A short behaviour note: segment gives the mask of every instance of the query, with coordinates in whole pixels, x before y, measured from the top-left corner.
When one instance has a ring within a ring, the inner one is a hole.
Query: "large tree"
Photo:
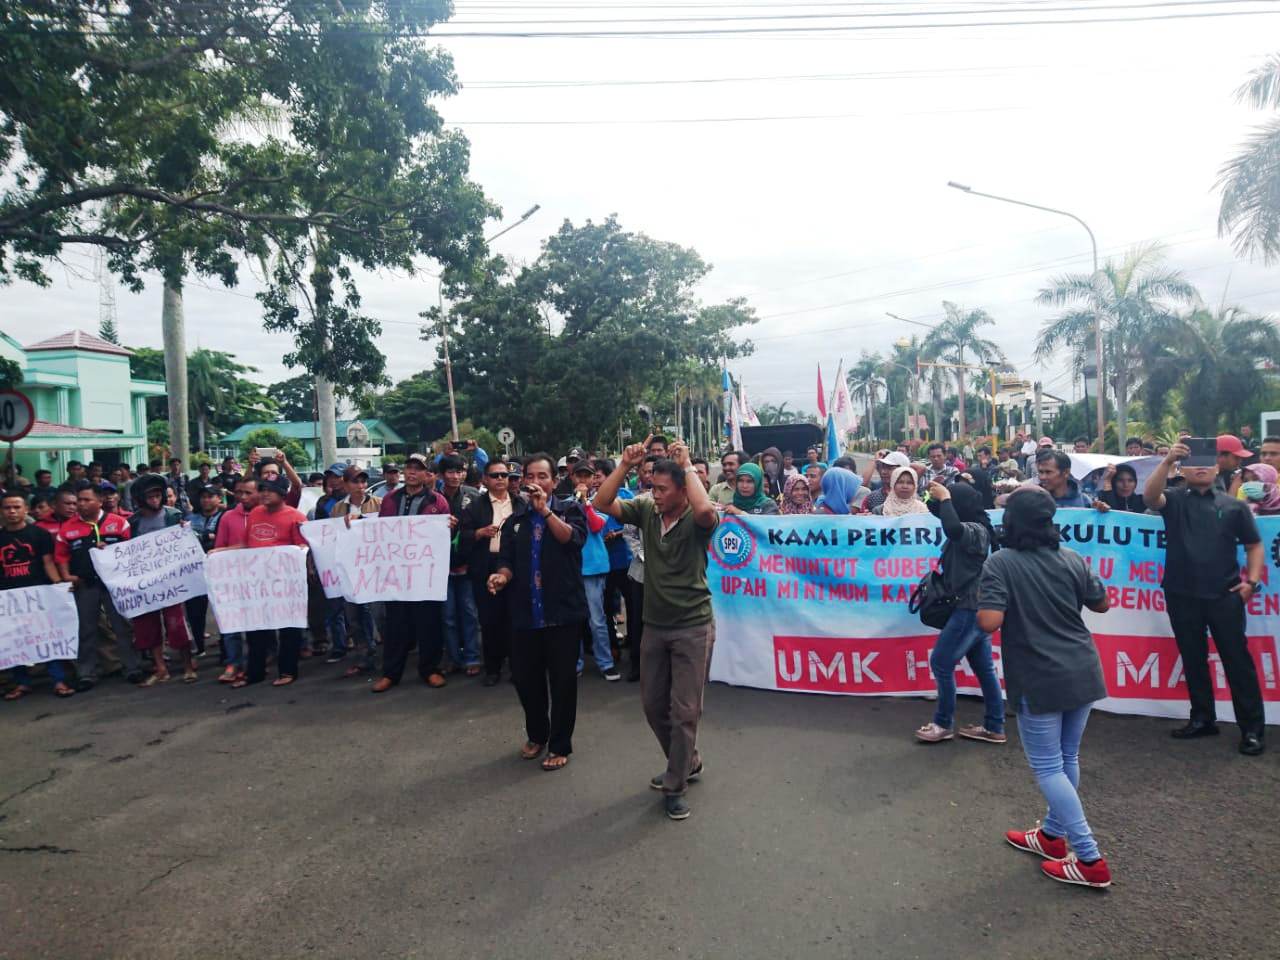
[[[274,416],[275,405],[259,384],[243,376],[257,372],[257,368],[238,363],[233,354],[201,348],[193,352],[188,358],[190,419],[196,426],[197,449],[205,450],[213,432],[224,432],[247,422],[261,422]]]
[[[367,397],[360,409],[362,417],[376,418],[386,421],[411,447],[419,447],[450,430],[451,424],[447,391],[442,370],[438,369],[422,371],[400,382],[385,392]],[[460,408],[465,411],[469,408],[466,397],[461,395],[458,399]]]
[[[468,147],[460,134],[446,133],[432,100],[456,89],[451,59],[420,39],[451,12],[448,0],[348,0],[342,3],[261,3],[256,0],[55,3],[16,0],[0,9],[0,280],[16,275],[47,283],[42,264],[71,243],[106,247],[111,268],[136,290],[148,269],[162,275],[171,405],[185,411],[180,293],[190,271],[234,283],[240,253],[268,265],[272,287],[263,297],[268,327],[293,334],[296,347],[289,359],[317,376],[322,394],[333,384],[353,389],[381,380],[381,355],[373,344],[377,323],[361,313],[352,266],[412,269],[419,256],[458,265],[483,251],[480,228],[493,209],[467,177]],[[325,445],[331,446],[332,422],[326,422]]]
[[[995,342],[980,336],[980,328],[994,325],[994,320],[985,310],[963,308],[952,302],[944,301],[945,320],[929,333],[925,342],[925,355],[931,360],[955,365],[954,373],[957,386],[960,437],[968,437],[966,393],[966,380],[970,373],[967,365],[1007,367],[1008,362],[1001,349]]]
[[[314,377],[303,374],[268,385],[267,391],[276,406],[280,419],[287,422],[311,421],[316,417]]]
[[[1036,357],[1044,361],[1065,348],[1070,354],[1074,370],[1079,371],[1094,353],[1095,332],[1100,322],[1103,333],[1103,354],[1117,411],[1117,433],[1119,448],[1123,449],[1127,436],[1128,405],[1134,387],[1142,380],[1142,358],[1153,338],[1173,318],[1175,304],[1193,301],[1197,293],[1181,272],[1167,268],[1159,245],[1149,245],[1131,249],[1119,263],[1109,259],[1095,275],[1073,274],[1056,277],[1036,296],[1039,304],[1069,308],[1063,313],[1043,324],[1037,340]],[[1107,385],[1100,370],[1099,392],[1105,395]]]
[[[538,446],[561,448],[574,442],[594,447],[617,435],[620,423],[631,423],[637,403],[671,366],[688,362],[711,368],[750,351],[751,344],[738,342],[731,331],[754,322],[754,312],[740,299],[704,306],[693,292],[710,268],[693,250],[626,231],[612,218],[576,226],[566,221],[545,243],[537,261],[512,275],[500,259],[469,278],[467,294],[446,314],[453,331],[452,355],[456,385],[469,396],[472,416],[480,422],[512,426],[526,450]],[[433,310],[423,336],[434,337],[441,319]]]
[[[1223,190],[1219,218],[1219,233],[1233,235],[1236,248],[1242,255],[1259,255],[1268,263],[1280,262],[1280,115],[1272,117],[1258,127],[1236,156],[1223,167],[1218,185]],[[1260,109],[1280,110],[1280,54],[1276,54],[1258,67],[1237,93],[1238,99]]]

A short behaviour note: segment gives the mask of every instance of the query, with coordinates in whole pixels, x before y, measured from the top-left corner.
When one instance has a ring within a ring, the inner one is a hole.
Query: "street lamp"
[[[1082,218],[1068,211],[975,190],[969,186],[949,180],[947,186],[969,194],[1055,214],[1072,219],[1085,229],[1091,243],[1093,269],[1090,280],[1095,280],[1098,273],[1098,257],[1096,239],[1092,230]],[[1096,316],[1095,335],[1095,376],[1100,375],[1104,368],[1102,318],[1100,313]],[[1095,390],[1097,398],[1097,434],[1100,439],[1105,435],[1104,402],[1102,395]]]
[[[1087,411],[1088,405],[1088,400],[1091,392],[1098,397],[1098,367],[1092,363],[1083,366],[1082,371],[1085,403]],[[1099,438],[1103,435],[1099,433]]]
[[[440,311],[443,347],[450,412],[452,437],[455,442],[459,439],[458,423],[449,344],[448,328],[443,301],[442,285],[437,288]],[[516,221],[487,239],[485,243],[490,243],[511,230],[526,222],[540,209],[540,204],[534,204]]]

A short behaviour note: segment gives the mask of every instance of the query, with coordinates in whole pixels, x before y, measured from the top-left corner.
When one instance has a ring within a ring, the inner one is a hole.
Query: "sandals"
[[[183,673],[182,682],[186,684],[191,684],[197,682],[198,676],[195,669],[188,669]]]
[[[478,676],[482,673],[482,669],[480,665],[474,665],[466,667],[466,677],[474,677]]]
[[[32,692],[32,687],[25,685],[18,685],[4,695],[4,701],[14,701],[18,700]]]
[[[445,678],[440,672],[433,672],[426,678],[425,682],[429,687],[436,688],[442,688],[448,684]]]
[[[246,675],[238,675],[230,685],[231,689],[240,689],[250,685]]]
[[[228,666],[218,678],[218,682],[223,683],[232,683],[237,679],[239,675],[233,666]]]
[[[168,683],[172,676],[167,672],[163,674],[153,673],[139,685],[143,687],[151,687],[163,683]]]
[[[563,769],[569,761],[569,757],[559,755],[552,753],[548,753],[541,765],[543,770],[547,772],[553,772]]]
[[[63,682],[59,682],[54,685],[53,691],[56,696],[64,698],[74,696],[76,692],[74,688]]]
[[[272,686],[277,687],[281,687],[289,685],[295,682],[297,678],[295,676],[287,675],[282,675],[272,682]]]
[[[534,743],[528,740],[520,750],[520,757],[524,760],[534,760],[540,757],[544,749],[544,745]]]

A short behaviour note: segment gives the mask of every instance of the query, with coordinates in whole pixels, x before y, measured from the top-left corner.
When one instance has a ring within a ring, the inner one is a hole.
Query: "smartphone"
[[[1216,454],[1216,437],[1187,437],[1182,442],[1190,449],[1190,454],[1180,462],[1183,466],[1194,467],[1216,467],[1217,463]]]
[[[476,442],[473,440],[459,440],[454,443],[455,449],[461,451],[471,450],[476,447]]]
[[[279,452],[278,448],[272,447],[256,447],[255,452],[260,459],[265,460],[277,458]]]

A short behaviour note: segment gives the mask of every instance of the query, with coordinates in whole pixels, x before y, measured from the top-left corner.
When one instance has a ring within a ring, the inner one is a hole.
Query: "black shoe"
[[[133,684],[140,684],[145,680],[146,676],[143,671],[139,670],[130,673],[126,675],[126,681]]]
[[[615,682],[621,680],[621,674],[616,667],[611,667],[603,671],[602,675],[605,680],[611,682]]]
[[[89,678],[81,678],[76,682],[75,687],[76,691],[82,693],[91,691],[96,686],[96,680]]]
[[[1248,733],[1243,735],[1239,747],[1239,752],[1244,755],[1249,756],[1256,756],[1261,755],[1264,751],[1264,741],[1262,736],[1258,734]]]
[[[339,652],[333,652],[326,658],[325,662],[330,664],[342,662],[346,656],[346,650]]]
[[[500,681],[500,674],[486,674],[483,680],[483,686],[488,687],[496,686]]]
[[[632,667],[627,674],[627,682],[638,682],[640,679],[640,669]]]
[[[686,779],[688,783],[696,782],[700,777],[703,771],[703,765],[701,762],[689,775]],[[663,790],[663,785],[664,775],[660,774],[652,778],[649,783],[650,788],[657,790]]]
[[[1171,731],[1171,736],[1175,739],[1183,740],[1218,735],[1219,729],[1215,722],[1191,720],[1184,726]]]
[[[691,815],[691,810],[683,796],[675,796],[673,795],[664,797],[664,806],[666,814],[671,820],[681,820],[686,819]]]

